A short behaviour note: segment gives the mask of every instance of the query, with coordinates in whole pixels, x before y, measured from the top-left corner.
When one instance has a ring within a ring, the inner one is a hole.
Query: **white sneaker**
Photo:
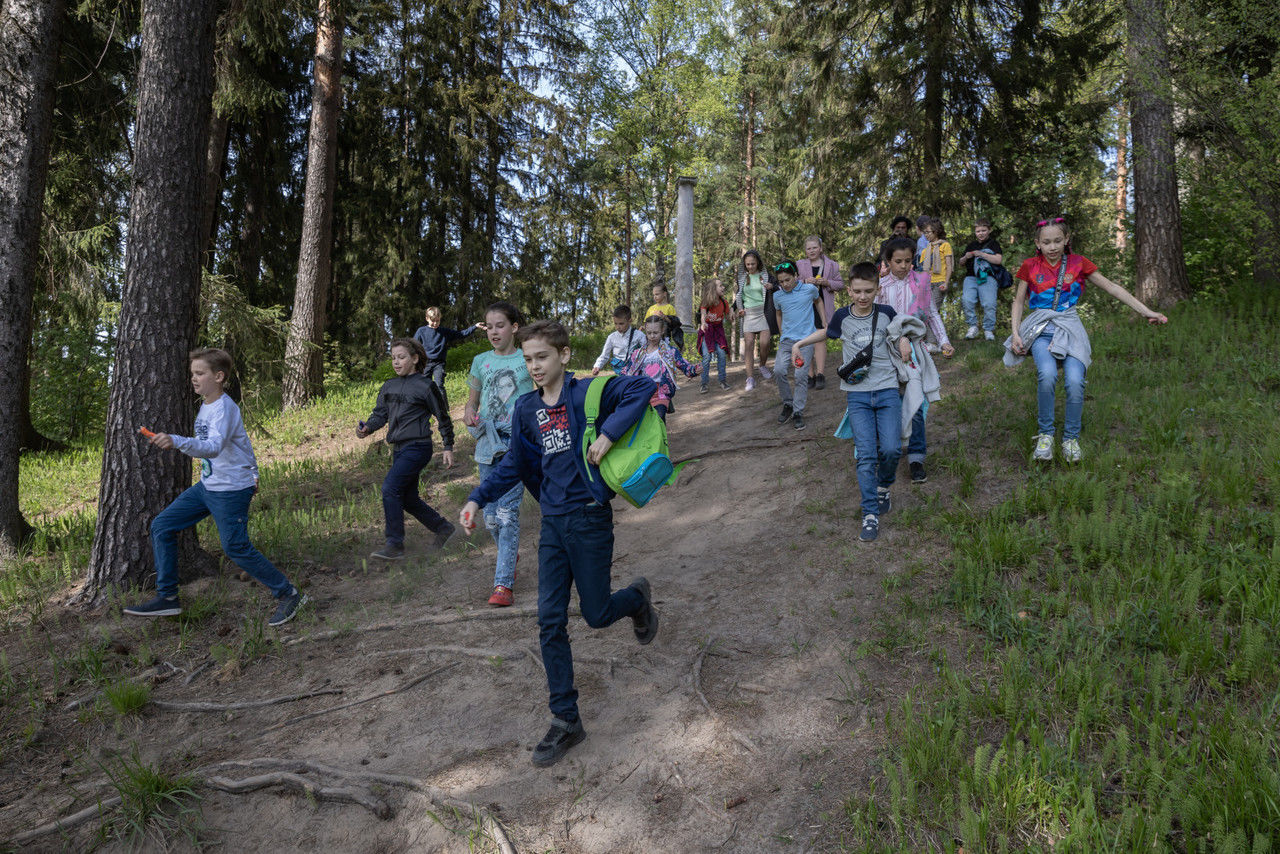
[[[987,340],[995,340],[995,335],[993,331],[989,330],[984,332],[984,338]]]
[[[1064,439],[1061,446],[1063,459],[1069,463],[1079,463],[1082,459],[1082,451],[1077,439]]]
[[[1052,434],[1046,434],[1040,433],[1035,438],[1035,445],[1032,457],[1033,461],[1052,461],[1053,457],[1053,442],[1054,438]]]
[[[977,338],[979,334],[979,328],[975,325],[971,325],[967,330],[964,338],[967,340],[973,340]]]
[[[755,381],[754,377],[747,377],[745,384],[745,391],[749,392],[755,389]]]
[[[762,379],[769,381],[773,378],[773,374],[769,367],[763,364],[759,365],[759,369]]]

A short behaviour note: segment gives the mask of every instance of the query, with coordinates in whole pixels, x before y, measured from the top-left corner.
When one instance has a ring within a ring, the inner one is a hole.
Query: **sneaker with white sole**
[[[1040,433],[1035,438],[1035,444],[1032,456],[1033,461],[1052,461],[1053,457],[1053,444],[1054,438],[1052,434],[1046,434]]]
[[[147,617],[176,616],[182,613],[180,602],[177,597],[171,598],[157,596],[150,601],[137,605],[125,607],[123,613],[129,615]]]
[[[405,555],[405,551],[402,545],[396,545],[388,544],[370,554],[371,558],[390,561],[403,559]]]
[[[964,336],[965,340],[973,340],[979,337],[979,328],[974,324],[973,326],[969,326]]]
[[[994,331],[990,330],[984,331],[984,336],[985,340],[991,341],[995,341],[995,336]]]
[[[1079,463],[1082,459],[1082,451],[1079,443],[1077,439],[1072,438],[1062,440],[1061,450],[1063,458],[1067,463]]]
[[[878,515],[884,515],[891,511],[892,505],[892,499],[890,489],[882,487],[877,487],[877,511]]]
[[[768,366],[762,364],[758,367],[762,378],[766,381],[770,381],[773,377],[773,373]]]
[[[744,390],[748,392],[753,391],[755,387],[755,381],[754,377],[748,377],[745,382],[745,386]]]
[[[874,514],[866,514],[863,518],[859,539],[864,542],[870,542],[875,540],[878,535],[878,517]]]
[[[294,588],[291,593],[279,599],[276,609],[268,621],[268,626],[277,627],[290,621],[296,616],[298,609],[309,601],[306,595]]]

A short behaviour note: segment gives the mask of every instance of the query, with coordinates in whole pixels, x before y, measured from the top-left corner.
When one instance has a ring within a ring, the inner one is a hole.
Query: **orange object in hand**
[[[795,367],[799,368],[803,367],[805,363],[802,355],[796,355],[793,360]]]
[[[144,427],[139,427],[138,432],[145,437],[149,439],[155,438],[157,434],[150,430]]]

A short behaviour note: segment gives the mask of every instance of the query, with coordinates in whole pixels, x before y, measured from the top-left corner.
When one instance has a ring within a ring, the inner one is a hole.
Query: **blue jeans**
[[[962,306],[967,325],[978,327],[976,305],[981,302],[983,313],[982,328],[986,331],[994,331],[996,324],[996,311],[998,286],[994,277],[988,274],[987,281],[980,283],[978,277],[970,276],[964,278],[962,288]]]
[[[516,560],[519,542],[520,522],[519,515],[524,489],[523,484],[518,484],[497,500],[485,506],[484,515],[485,524],[497,547],[497,555],[494,584],[512,588],[514,584]],[[477,463],[481,482],[496,468],[495,464]]]
[[[200,481],[183,492],[151,522],[151,534],[156,570],[157,594],[166,598],[175,598],[178,593],[178,575],[176,561],[176,534],[212,514],[225,555],[247,573],[269,588],[276,599],[290,594],[294,588],[287,578],[250,542],[247,531],[247,519],[254,488],[231,491],[209,491]]]
[[[383,504],[387,545],[398,547],[403,546],[405,536],[404,513],[407,512],[435,534],[449,524],[444,518],[423,501],[418,491],[420,473],[432,458],[432,443],[428,441],[418,441],[399,446],[393,452],[391,468],[383,482],[381,491]]]
[[[1071,356],[1059,361],[1048,350],[1054,334],[1052,328],[1041,333],[1032,343],[1030,349],[1037,371],[1038,433],[1053,435],[1054,431],[1055,399],[1059,363],[1061,362],[1066,396],[1065,405],[1063,439],[1078,439],[1081,430],[1086,378],[1086,367],[1082,362]]]
[[[914,415],[911,422],[911,429],[907,447],[909,463],[924,462],[927,455],[927,448],[924,410],[923,405]]]
[[[896,479],[896,470],[901,454],[901,398],[896,387],[871,392],[847,391],[847,410],[857,450],[857,475],[863,515],[878,514],[877,487],[890,487]]]
[[[704,390],[708,387],[710,378],[709,369],[713,354],[717,360],[717,367],[718,379],[721,384],[726,384],[726,354],[723,346],[717,345],[714,350],[709,350],[704,340],[701,347],[702,359],[701,371],[702,381],[701,386]]]
[[[543,515],[539,542],[538,609],[541,653],[548,682],[550,711],[557,717],[570,722],[577,720],[578,712],[571,651],[567,627],[571,585],[576,585],[583,618],[591,628],[602,628],[636,613],[644,603],[641,594],[630,587],[611,593],[611,567],[614,541],[612,508],[608,505],[590,504],[562,515]]]
[[[814,358],[814,344],[796,349],[794,345],[799,342],[795,339],[780,339],[773,369],[781,400],[784,405],[790,405],[796,414],[803,414],[807,400],[807,371]],[[793,360],[794,352],[798,352],[803,358],[804,366],[796,368]],[[794,373],[794,388],[788,380],[788,373]]]

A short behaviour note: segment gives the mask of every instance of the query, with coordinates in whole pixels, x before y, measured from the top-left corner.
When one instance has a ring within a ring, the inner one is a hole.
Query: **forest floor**
[[[867,798],[881,779],[884,717],[919,686],[935,682],[938,649],[969,659],[973,639],[953,613],[928,605],[947,582],[948,542],[935,520],[954,501],[976,509],[1002,501],[1026,464],[1018,441],[991,441],[986,417],[958,419],[954,399],[984,408],[988,384],[959,357],[943,366],[946,397],[930,414],[930,481],[911,485],[904,455],[890,513],[875,544],[858,542],[859,512],[851,445],[831,437],[845,400],[835,381],[810,395],[806,431],[776,424],[778,397],[773,382],[744,393],[742,364],[731,365],[731,390],[699,395],[697,379],[683,385],[669,423],[673,458],[693,458],[678,482],[641,510],[616,500],[615,586],[642,574],[651,581],[662,629],[652,646],[637,646],[628,619],[601,631],[570,620],[586,740],[550,770],[533,767],[529,752],[549,723],[535,618],[538,509],[526,495],[515,608],[487,608],[495,549],[484,528],[435,552],[422,529],[410,522],[409,559],[389,566],[365,559],[380,534],[366,516],[317,561],[281,567],[304,583],[311,604],[277,635],[259,621],[268,606],[262,590],[226,575],[183,588],[186,616],[149,623],[121,618],[117,603],[92,616],[61,607],[68,590],[0,636],[9,705],[24,689],[10,672],[25,665],[27,701],[43,710],[28,719],[8,713],[0,781],[0,841],[87,807],[118,791],[109,780],[147,767],[203,780],[277,773],[252,794],[232,794],[197,784],[198,797],[169,812],[173,826],[147,829],[142,847],[360,851],[496,850],[493,819],[518,852],[834,851],[867,844],[846,820],[849,798]],[[80,825],[27,842],[29,851],[128,846],[129,821],[106,809]],[[424,476],[426,499],[451,519],[475,476],[463,442],[460,465]],[[304,457],[340,457],[358,447],[344,426],[297,446]],[[256,708],[199,711],[163,707],[163,703],[229,703],[329,692]],[[341,802],[342,792],[287,789],[303,778],[357,795],[364,805]],[[345,486],[372,487],[368,467],[339,474]],[[317,502],[345,500],[336,480],[310,497]],[[968,355],[995,363],[997,347],[975,343]],[[148,696],[129,700],[130,678],[152,685]],[[401,775],[418,783],[376,779],[370,773]],[[225,765],[270,757],[291,762]],[[332,766],[327,774],[292,759]]]

